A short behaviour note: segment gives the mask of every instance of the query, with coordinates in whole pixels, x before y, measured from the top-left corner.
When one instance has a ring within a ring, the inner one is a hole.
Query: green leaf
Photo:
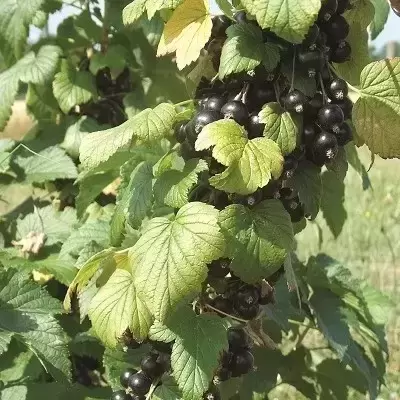
[[[26,96],[26,106],[29,113],[34,119],[39,120],[55,120],[57,115],[60,111],[56,100],[53,93],[52,87],[49,85],[40,85],[28,84],[28,90]]]
[[[0,51],[5,59],[6,63],[9,65],[22,56],[24,52],[29,32],[29,26],[32,22],[36,14],[40,9],[44,2],[44,0],[33,0],[28,3],[22,3],[17,0],[3,0],[0,5]]]
[[[147,109],[138,114],[121,125],[117,127],[103,131],[91,133],[83,138],[80,150],[80,158],[85,168],[89,169],[93,168],[106,161],[119,150],[130,144],[133,139],[139,142],[150,142],[159,140],[164,137],[170,135],[173,124],[175,120],[176,112],[174,106],[170,104],[164,103],[153,109]]]
[[[6,352],[11,341],[13,334],[12,332],[6,332],[0,331],[0,355]]]
[[[346,40],[350,45],[352,50],[350,60],[344,63],[334,65],[337,71],[342,77],[353,85],[358,85],[360,81],[360,75],[364,67],[370,62],[369,45],[369,37],[367,28],[374,16],[374,8],[370,1],[371,0],[360,0],[355,3],[353,8],[345,13],[345,16],[350,26],[350,31]]]
[[[360,85],[361,87],[361,96],[354,106],[353,115],[353,121],[358,134],[365,142],[373,153],[377,154],[384,158],[400,157],[400,142],[397,134],[396,127],[400,126],[400,104],[398,100],[400,93],[400,58],[396,58],[389,60],[384,60],[367,65],[362,72]]]
[[[151,20],[156,12],[165,9],[174,9],[184,1],[182,0],[135,0],[126,6],[123,11],[123,21],[125,25],[130,25],[137,21],[147,9],[148,19]]]
[[[293,248],[293,232],[290,217],[279,200],[265,200],[251,210],[241,205],[231,205],[220,212],[219,223],[227,244],[226,255],[233,260],[230,267],[236,275],[246,282],[254,283],[271,275],[279,269],[284,261],[288,252]]]
[[[207,274],[206,264],[222,255],[224,250],[224,241],[219,229],[217,222],[218,211],[208,205],[200,203],[189,203],[179,210],[174,220],[171,221],[163,217],[151,219],[146,226],[141,237],[132,249],[132,263],[135,269],[134,275],[136,286],[142,299],[151,310],[154,316],[162,322],[172,312],[181,301],[193,295],[201,290],[201,285]]]
[[[176,336],[174,332],[173,332],[166,326],[157,320],[155,320],[149,331],[149,339],[151,340],[168,343],[173,342],[176,338]]]
[[[192,159],[187,161],[182,171],[176,170],[170,170],[163,173],[156,181],[154,185],[154,193],[156,200],[171,207],[179,208],[188,203],[188,194],[193,185],[197,183],[199,173],[208,169],[208,165],[204,160],[198,159]]]
[[[70,362],[68,358],[68,353],[66,336],[53,315],[62,312],[61,303],[51,296],[38,285],[30,280],[29,276],[12,269],[0,270],[0,330],[12,334],[15,339],[24,343],[44,364],[56,380],[64,380],[70,377]]]
[[[217,316],[204,314],[197,316],[190,314],[188,316],[175,322],[171,329],[176,333],[177,337],[173,347],[171,358],[171,364],[173,372],[173,376],[183,393],[183,398],[189,400],[201,400],[204,392],[207,390],[213,377],[214,372],[218,365],[222,352],[228,349],[227,335],[223,320]]]
[[[156,389],[152,397],[155,400],[181,400],[182,398],[182,394],[177,384],[173,378],[169,376],[165,379],[161,381],[162,384],[158,387]]]
[[[390,6],[388,0],[371,0],[372,4],[373,4],[375,9],[375,13],[374,18],[369,27],[371,36],[371,40],[376,39],[378,35],[382,32],[389,16],[390,10]]]
[[[74,107],[88,102],[97,96],[97,91],[94,78],[88,71],[77,71],[67,60],[63,60],[61,64],[61,71],[57,73],[53,82],[53,89],[54,95],[58,102],[62,111],[66,114]]]
[[[277,103],[269,103],[259,112],[260,122],[265,123],[264,136],[276,142],[279,146],[284,156],[292,152],[296,147],[299,134],[301,127],[301,122],[298,118],[294,117],[288,112],[287,112]]]
[[[219,71],[219,76],[222,79],[228,75],[245,71],[252,71],[262,62],[266,69],[270,71],[276,67],[280,58],[279,49],[276,45],[268,43],[264,43],[263,37],[261,29],[249,23],[243,24],[236,24],[229,27],[227,31],[228,38],[223,47],[221,57],[221,61]]]
[[[22,239],[28,237],[30,232],[41,233],[45,234],[45,246],[51,246],[59,242],[63,242],[67,239],[71,232],[75,223],[77,222],[75,211],[71,208],[67,208],[62,212],[57,211],[55,207],[51,205],[41,208],[35,208],[33,213],[28,214],[23,218],[17,220],[17,239]]]
[[[48,147],[42,151],[34,155],[27,157],[17,157],[15,161],[20,168],[24,170],[26,182],[42,183],[48,181],[53,181],[57,179],[73,179],[78,176],[77,169],[71,158],[62,149],[57,146],[51,146],[53,147]]]
[[[125,48],[121,45],[111,45],[105,53],[95,53],[90,60],[90,72],[95,76],[101,69],[108,68],[110,69],[111,75],[114,78],[116,78],[124,68],[126,66],[127,52]]]
[[[348,169],[348,165],[346,152],[344,147],[340,147],[337,155],[333,160],[326,164],[326,166],[328,170],[333,172],[339,180],[344,181],[345,178],[347,174]]]
[[[294,174],[287,182],[287,185],[295,190],[299,193],[299,198],[305,209],[305,213],[310,215],[311,219],[315,219],[319,211],[322,193],[322,187],[320,169],[309,161],[302,161],[299,165]]]
[[[345,222],[347,218],[347,213],[344,206],[345,188],[343,181],[339,180],[333,172],[329,171],[325,171],[322,175],[322,191],[321,208],[324,217],[333,235],[337,238],[342,231]]]
[[[301,43],[308,31],[310,26],[314,23],[321,7],[321,0],[312,0],[305,2],[300,2],[296,0],[242,0],[241,2],[246,10],[251,14],[255,16],[260,26],[264,29],[269,28],[279,36],[293,43]]]
[[[146,338],[152,322],[152,317],[146,306],[137,296],[136,291],[131,273],[122,269],[117,269],[105,285],[99,290],[90,303],[89,316],[92,322],[94,330],[107,347],[116,347],[118,340],[129,327],[135,339],[142,341]]]
[[[371,183],[369,178],[368,173],[365,167],[362,163],[359,157],[356,146],[352,142],[347,144],[344,148],[346,153],[346,157],[349,163],[360,176],[362,180],[362,185],[364,191],[371,187]]]
[[[231,193],[236,193],[244,195],[253,193],[259,188],[266,186],[270,179],[277,178],[281,175],[283,162],[283,157],[277,144],[271,140],[266,138],[259,138],[248,140],[246,131],[233,120],[222,120],[207,125],[201,132],[196,141],[196,150],[199,151],[207,149],[214,146],[213,153],[213,157],[220,163],[228,167],[224,172],[217,174],[209,179],[210,184],[216,188]]]

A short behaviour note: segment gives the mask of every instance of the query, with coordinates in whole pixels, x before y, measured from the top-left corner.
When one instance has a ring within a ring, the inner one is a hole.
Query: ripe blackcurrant
[[[220,112],[222,107],[225,103],[225,98],[222,96],[210,96],[204,104],[204,109],[206,110]]]
[[[343,112],[340,107],[335,104],[329,104],[320,109],[318,116],[318,121],[322,128],[336,132],[344,121],[344,116]]]
[[[319,25],[315,24],[310,27],[310,28],[305,38],[302,43],[302,46],[307,49],[310,49],[315,50],[316,44],[317,39],[320,33]]]
[[[124,390],[120,390],[112,393],[111,400],[130,400],[131,398]]]
[[[249,110],[253,111],[254,110],[258,110],[264,105],[268,103],[276,101],[276,94],[272,84],[264,84],[262,85],[254,85],[251,89],[249,93],[249,99],[246,104]]]
[[[214,38],[220,37],[225,35],[226,29],[231,25],[231,21],[227,16],[223,15],[218,15],[214,17],[213,18],[213,23],[212,32],[211,36]]]
[[[347,10],[350,8],[350,0],[338,0],[338,3],[337,14],[342,14]]]
[[[219,310],[226,314],[231,314],[233,309],[233,305],[231,301],[228,299],[221,296],[218,296],[215,298],[210,302],[211,306],[218,310]]]
[[[222,382],[226,381],[230,379],[232,375],[231,371],[226,367],[221,367],[217,370],[216,375],[216,379],[217,377],[218,381]]]
[[[351,57],[351,48],[350,44],[346,41],[340,41],[336,48],[332,49],[331,53],[330,54],[330,59],[332,62],[339,63],[343,63],[349,61]]]
[[[338,7],[338,0],[325,0],[322,5],[318,16],[318,20],[322,22],[324,21],[328,21],[336,12]]]
[[[318,50],[308,50],[304,51],[300,51],[298,55],[298,61],[302,64],[307,68],[309,77],[314,77],[318,71],[320,71],[323,66],[325,62],[324,54]]]
[[[229,347],[231,351],[235,351],[248,348],[248,337],[246,333],[242,328],[232,327],[227,331]]]
[[[279,198],[284,199],[289,199],[293,198],[294,194],[294,192],[292,188],[286,187],[284,187],[279,190]]]
[[[239,316],[244,319],[249,320],[256,318],[259,312],[259,304],[255,304],[251,306],[241,306],[239,305],[235,307],[235,309]]]
[[[154,379],[160,376],[164,371],[164,369],[162,365],[157,360],[159,355],[155,354],[149,354],[142,359],[141,364],[141,368],[144,373],[149,377],[153,379]]]
[[[122,373],[120,376],[120,382],[123,388],[128,388],[128,382],[130,377],[138,372],[137,370],[130,368],[129,368],[122,372]]]
[[[332,102],[333,103],[339,106],[342,110],[343,111],[345,120],[351,119],[352,115],[353,106],[353,102],[347,97],[346,96],[343,100],[339,100],[333,99]]]
[[[301,92],[297,90],[292,90],[294,91],[289,92],[284,101],[285,108],[289,111],[294,111],[297,113],[302,113],[304,110],[305,104],[307,103],[307,99],[305,95]]]
[[[235,296],[234,301],[235,307],[241,306],[246,307],[250,307],[254,305],[258,304],[259,297],[259,293],[256,287],[250,285],[246,285],[237,292]]]
[[[316,92],[314,96],[309,100],[305,108],[305,120],[311,122],[309,123],[314,122],[314,121],[317,117],[319,109],[323,107],[324,102],[323,101],[323,97],[322,93],[318,92]]]
[[[305,215],[304,209],[303,205],[299,202],[300,203],[297,203],[295,208],[290,208],[290,210],[288,211],[291,218],[291,222],[294,223],[300,222],[304,217]]]
[[[328,132],[322,132],[316,139],[312,148],[314,158],[313,160],[317,165],[321,166],[327,162],[331,161],[337,156],[338,150],[338,143],[336,137],[332,134]]]
[[[210,389],[203,395],[203,399],[206,400],[220,400],[221,398],[221,397],[217,389],[217,388],[214,387]]]
[[[261,123],[258,114],[256,114],[251,116],[247,125],[248,138],[251,139],[258,137],[262,137],[264,132],[265,124]]]
[[[331,99],[339,100],[343,100],[348,94],[348,87],[347,83],[343,79],[337,78],[330,83],[329,88],[329,94]]]
[[[308,124],[304,126],[303,131],[303,143],[307,146],[308,146],[312,145],[316,137],[317,133],[317,128],[315,124]]]
[[[216,278],[224,278],[229,272],[230,259],[219,259],[212,261],[209,265],[209,275]]]
[[[234,100],[228,102],[222,107],[221,112],[224,118],[227,119],[231,119],[235,120],[238,124],[242,125],[246,124],[249,118],[249,114],[247,108],[241,101]]]
[[[353,135],[351,127],[347,123],[343,123],[340,127],[340,131],[336,132],[336,136],[338,143],[339,146],[344,146],[348,143],[353,140]]]
[[[220,113],[216,111],[208,111],[204,110],[199,112],[191,121],[187,127],[187,131],[188,135],[191,140],[195,140],[203,128],[207,125],[213,122],[220,120],[222,117]]]
[[[251,352],[244,350],[234,353],[234,355],[231,364],[231,369],[233,378],[234,377],[238,377],[242,375],[246,374],[252,370],[254,365],[254,358]]]
[[[139,395],[143,395],[147,394],[151,386],[151,380],[146,374],[142,372],[138,372],[130,377],[128,383],[129,388],[133,391],[134,394]]]
[[[285,157],[283,168],[283,179],[287,179],[291,178],[294,174],[294,173],[298,166],[298,160],[295,158],[291,156],[286,156],[288,157]]]
[[[346,39],[350,31],[350,27],[348,23],[345,18],[341,15],[335,15],[326,23],[322,25],[322,30],[327,34],[329,42],[332,43],[340,41]]]
[[[176,124],[174,129],[175,135],[176,140],[180,143],[183,143],[186,139],[186,128],[188,121],[184,120],[186,121],[180,121]]]
[[[240,24],[245,23],[249,22],[248,21],[246,14],[244,11],[239,11],[234,14],[234,18],[236,22]]]

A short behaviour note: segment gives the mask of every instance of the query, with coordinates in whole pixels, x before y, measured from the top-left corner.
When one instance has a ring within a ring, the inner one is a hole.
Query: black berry
[[[344,114],[344,119],[346,120],[351,119],[352,115],[353,106],[353,102],[347,97],[346,97],[342,100],[337,100],[333,99],[332,102],[337,105],[341,108]]]
[[[324,22],[324,21],[328,21],[336,12],[338,7],[338,0],[325,0],[322,5],[318,16],[318,20]]]
[[[254,365],[254,358],[251,352],[244,350],[245,351],[240,351],[234,354],[231,364],[231,368],[232,374],[233,377],[237,377],[246,374],[252,370]]]
[[[164,371],[163,365],[157,361],[159,355],[155,354],[149,354],[142,359],[141,364],[141,368],[144,373],[149,377],[153,379],[154,379],[160,376]]]
[[[147,394],[151,386],[151,380],[147,375],[142,372],[138,372],[130,377],[128,383],[129,388],[133,391],[134,394],[139,395],[143,395]]]
[[[209,111],[205,110],[199,112],[189,123],[186,129],[189,137],[193,142],[205,126],[213,122],[220,120],[222,116],[219,112],[215,111]]]
[[[294,223],[300,222],[304,217],[305,216],[304,209],[303,205],[299,202],[298,203],[294,203],[293,202],[293,205],[288,211],[291,218],[291,222]],[[295,208],[294,205],[294,204],[295,204]]]
[[[350,8],[350,0],[338,0],[338,3],[337,14],[342,14],[347,10]]]
[[[330,98],[336,100],[343,100],[348,94],[348,87],[347,83],[343,79],[337,78],[331,82],[329,86],[329,90]]]
[[[341,108],[335,104],[329,104],[320,109],[318,116],[318,121],[322,128],[333,131],[334,132],[338,130],[340,126],[344,121],[344,116],[343,112]]]
[[[231,371],[226,367],[221,367],[217,370],[216,375],[217,379],[222,382],[230,379],[232,375]]]
[[[240,289],[236,294],[234,300],[235,307],[241,306],[246,307],[250,307],[254,305],[258,304],[259,297],[259,293],[257,289],[253,286],[249,285],[246,285],[246,286]]]
[[[241,328],[231,327],[233,328],[229,328],[228,333],[227,331],[229,347],[231,351],[235,351],[248,348],[248,337],[245,331]]]
[[[332,49],[330,56],[330,60],[333,62],[338,63],[343,63],[349,61],[351,57],[351,47],[349,43],[345,41],[340,41],[336,48]]]
[[[210,96],[204,104],[204,109],[210,111],[214,111],[219,112],[222,110],[221,109],[225,103],[225,98],[222,96],[212,96],[211,98]]]
[[[236,22],[240,24],[248,22],[246,14],[244,11],[239,11],[234,14],[234,18]]]
[[[130,400],[131,398],[124,390],[120,390],[112,393],[111,400]]]
[[[246,104],[248,109],[252,111],[257,109],[258,110],[264,105],[268,103],[276,101],[276,94],[272,84],[264,85],[253,85],[249,93],[249,100]]]
[[[329,42],[334,43],[346,39],[349,33],[350,29],[349,24],[343,16],[339,15],[335,15],[325,24],[322,25],[322,28],[327,35]]]
[[[302,43],[302,46],[305,48],[314,50],[316,46],[316,42],[319,36],[320,32],[319,25],[315,24],[310,27],[310,28],[305,38]]]
[[[203,399],[206,400],[220,400],[221,398],[221,397],[218,391],[215,387],[214,387],[210,389],[203,395]]]
[[[247,125],[247,130],[249,139],[252,139],[258,137],[262,137],[264,132],[265,124],[261,123],[258,114],[256,114],[251,116]]]
[[[297,90],[292,90],[294,91],[289,92],[284,101],[285,108],[289,111],[294,111],[297,113],[302,113],[304,110],[305,104],[307,103],[307,99],[305,95],[301,92]]]
[[[226,314],[231,314],[233,309],[233,305],[231,301],[228,299],[221,296],[218,296],[211,301],[211,306],[212,306],[216,309],[221,311]]]
[[[314,125],[316,124],[308,124],[304,126],[303,131],[303,141],[306,146],[308,146],[312,145],[316,137],[317,133],[317,127]]]
[[[209,264],[209,275],[216,278],[224,278],[229,272],[230,259],[219,259],[215,260]]]
[[[176,124],[174,129],[175,135],[176,140],[180,143],[183,143],[186,139],[186,129],[187,123],[190,121],[181,121]]]
[[[310,122],[314,122],[314,121],[317,117],[319,109],[323,107],[324,102],[322,93],[318,92],[316,92],[314,96],[308,101],[308,103],[305,108],[305,119]]]
[[[231,25],[231,21],[227,16],[223,15],[218,15],[214,17],[213,18],[212,37],[215,38],[219,37],[224,36],[227,28]]]
[[[288,179],[292,177],[294,173],[298,166],[298,162],[297,159],[291,156],[286,156],[288,157],[285,157],[283,168],[283,175],[284,179]]]
[[[128,388],[128,384],[129,380],[130,377],[138,372],[137,370],[129,368],[130,369],[125,370],[120,376],[120,382],[123,388]]]
[[[231,101],[230,101],[223,106],[221,110],[222,115],[226,119],[234,119],[237,123],[241,125],[245,125],[247,122],[249,118],[249,116],[247,108],[242,102],[235,100]]]
[[[284,187],[279,190],[279,198],[284,199],[292,199],[294,195],[294,192],[292,188],[286,187]]]
[[[299,51],[298,58],[299,62],[307,68],[309,77],[314,77],[318,71],[320,71],[324,64],[325,60],[324,55],[321,51],[317,50],[308,50],[304,51]]]
[[[316,139],[313,146],[313,152],[314,160],[313,160],[316,164],[321,166],[327,162],[331,161],[337,156],[338,150],[338,143],[336,137],[332,133],[326,132],[322,132]]]
[[[235,309],[239,316],[247,320],[251,320],[257,317],[259,310],[259,306],[260,305],[256,304],[249,307],[250,306],[243,306],[239,305],[235,307]]]
[[[335,134],[338,142],[339,147],[340,146],[344,146],[348,143],[353,140],[353,135],[351,127],[347,123],[343,123],[340,127],[340,130]]]

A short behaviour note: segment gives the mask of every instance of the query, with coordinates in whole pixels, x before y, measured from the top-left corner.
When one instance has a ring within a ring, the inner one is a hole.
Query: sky
[[[400,18],[396,16],[392,11],[390,16],[383,32],[379,35],[377,39],[372,42],[378,49],[382,48],[388,41],[394,40],[400,42]],[[66,6],[61,12],[58,12],[51,16],[50,17],[49,29],[50,33],[55,33],[58,25],[66,16],[70,15],[77,11],[76,9],[70,6]],[[36,27],[31,27],[30,37],[32,41],[36,40],[40,36],[40,32]],[[213,10],[217,10],[214,2]]]

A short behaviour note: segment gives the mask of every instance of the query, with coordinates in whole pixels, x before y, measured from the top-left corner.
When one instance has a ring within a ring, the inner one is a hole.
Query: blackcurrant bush
[[[209,111],[213,111],[220,112],[222,107],[225,103],[226,99],[222,96],[210,96],[204,104],[204,109]]]
[[[286,156],[288,157],[285,157],[283,168],[283,177],[284,179],[288,179],[292,177],[294,174],[294,173],[298,166],[298,160],[295,158],[291,156]]]
[[[324,21],[328,21],[336,12],[338,7],[338,0],[324,0],[321,7],[318,17],[318,20],[322,22]]]
[[[138,372],[130,377],[128,383],[129,388],[131,389],[134,394],[139,395],[143,395],[147,394],[151,386],[151,380],[146,374],[142,372]]]
[[[231,378],[232,374],[229,368],[224,367],[220,367],[217,371],[216,374],[216,379],[217,377],[218,381],[223,382],[228,380]]]
[[[243,23],[247,23],[248,21],[246,14],[244,11],[239,11],[234,14],[234,19],[237,23],[241,24]]]
[[[348,87],[347,83],[343,79],[337,78],[330,83],[329,88],[329,94],[331,99],[338,100],[343,100],[348,94]]]
[[[329,42],[332,43],[338,42],[345,39],[348,35],[350,30],[350,26],[346,20],[342,15],[335,15],[326,23],[322,25],[323,31],[327,34]]]
[[[338,150],[338,142],[336,138],[332,133],[326,132],[322,132],[316,139],[312,148],[314,158],[313,160],[317,165],[321,166],[327,162],[331,161],[337,156]]]
[[[239,306],[248,307],[258,304],[259,297],[259,293],[256,287],[250,285],[246,285],[238,291],[235,295],[234,300],[235,308]]]
[[[351,119],[352,115],[353,106],[353,102],[347,97],[346,97],[342,100],[337,100],[333,99],[332,102],[333,103],[339,106],[342,110],[344,114],[344,119],[346,120]]]
[[[339,147],[340,146],[344,146],[348,143],[353,140],[353,135],[351,127],[347,123],[343,123],[340,127],[340,130],[335,134],[338,142]]]
[[[219,310],[226,314],[231,314],[233,309],[233,305],[231,301],[228,299],[221,296],[218,296],[215,298],[210,302],[211,306],[218,310]]]
[[[342,14],[347,10],[350,8],[350,0],[338,0],[338,3],[337,14]]]
[[[175,135],[176,140],[180,143],[183,143],[186,139],[186,128],[188,121],[184,120],[186,121],[180,121],[176,124],[174,129]]]
[[[349,61],[351,57],[351,48],[350,44],[346,41],[342,41],[336,46],[338,47],[333,48],[330,54],[330,59],[332,62],[339,63],[343,63]]]
[[[150,354],[146,356],[141,360],[141,368],[144,373],[149,377],[152,379],[154,379],[160,376],[164,371],[163,365],[157,361],[159,355],[155,354]]]
[[[222,115],[226,119],[231,119],[235,120],[238,124],[243,125],[247,123],[249,118],[249,114],[247,108],[241,101],[233,100],[234,101],[230,101],[223,106],[221,110]]]
[[[318,71],[320,71],[323,66],[325,62],[324,54],[318,50],[307,50],[305,51],[299,51],[298,58],[299,62],[307,68],[309,77],[314,77]]]
[[[304,110],[305,104],[307,103],[307,99],[305,95],[301,92],[298,90],[292,90],[294,91],[289,92],[287,96],[285,97],[284,102],[285,108],[289,111],[294,111],[297,113],[302,113]]]
[[[315,24],[310,27],[310,28],[305,38],[302,43],[302,46],[307,49],[311,49],[315,50],[316,44],[316,42],[320,33],[319,25]]]
[[[261,123],[258,114],[256,114],[251,116],[248,123],[246,127],[247,129],[249,139],[252,139],[258,137],[262,137],[264,132],[265,124]]]
[[[138,372],[137,370],[129,368],[122,372],[122,373],[120,376],[120,382],[123,388],[128,388],[128,382],[130,377]]]
[[[231,21],[227,16],[223,15],[218,15],[214,17],[213,18],[213,23],[212,32],[211,36],[214,38],[220,37],[225,35],[226,29],[231,25]]]
[[[246,374],[252,370],[254,366],[254,358],[251,352],[244,350],[234,353],[233,360],[232,358],[231,366],[232,376],[234,377],[238,377],[242,375]]]
[[[308,146],[312,145],[316,137],[318,130],[318,129],[315,124],[308,124],[303,127],[303,132],[302,136],[303,142],[306,146]]]
[[[333,131],[334,132],[338,130],[340,126],[344,121],[344,115],[342,109],[338,105],[334,104],[329,104],[320,109],[318,116],[318,121],[322,128]]]
[[[209,265],[209,275],[216,278],[224,278],[229,272],[229,266],[231,261],[228,259],[219,259],[212,261]]]
[[[194,141],[203,128],[207,125],[213,122],[220,120],[222,117],[220,113],[216,111],[208,111],[204,110],[199,112],[191,121],[187,127],[187,133],[190,139]]]
[[[131,398],[131,396],[127,394],[124,390],[120,390],[112,393],[111,400],[130,400]]]
[[[251,306],[239,306],[235,307],[235,309],[239,316],[244,319],[249,320],[256,318],[259,312],[259,304],[255,304]]]
[[[229,348],[231,351],[235,351],[245,349],[249,348],[248,347],[248,337],[246,333],[242,328],[232,327],[228,330],[227,334],[228,338]]]

